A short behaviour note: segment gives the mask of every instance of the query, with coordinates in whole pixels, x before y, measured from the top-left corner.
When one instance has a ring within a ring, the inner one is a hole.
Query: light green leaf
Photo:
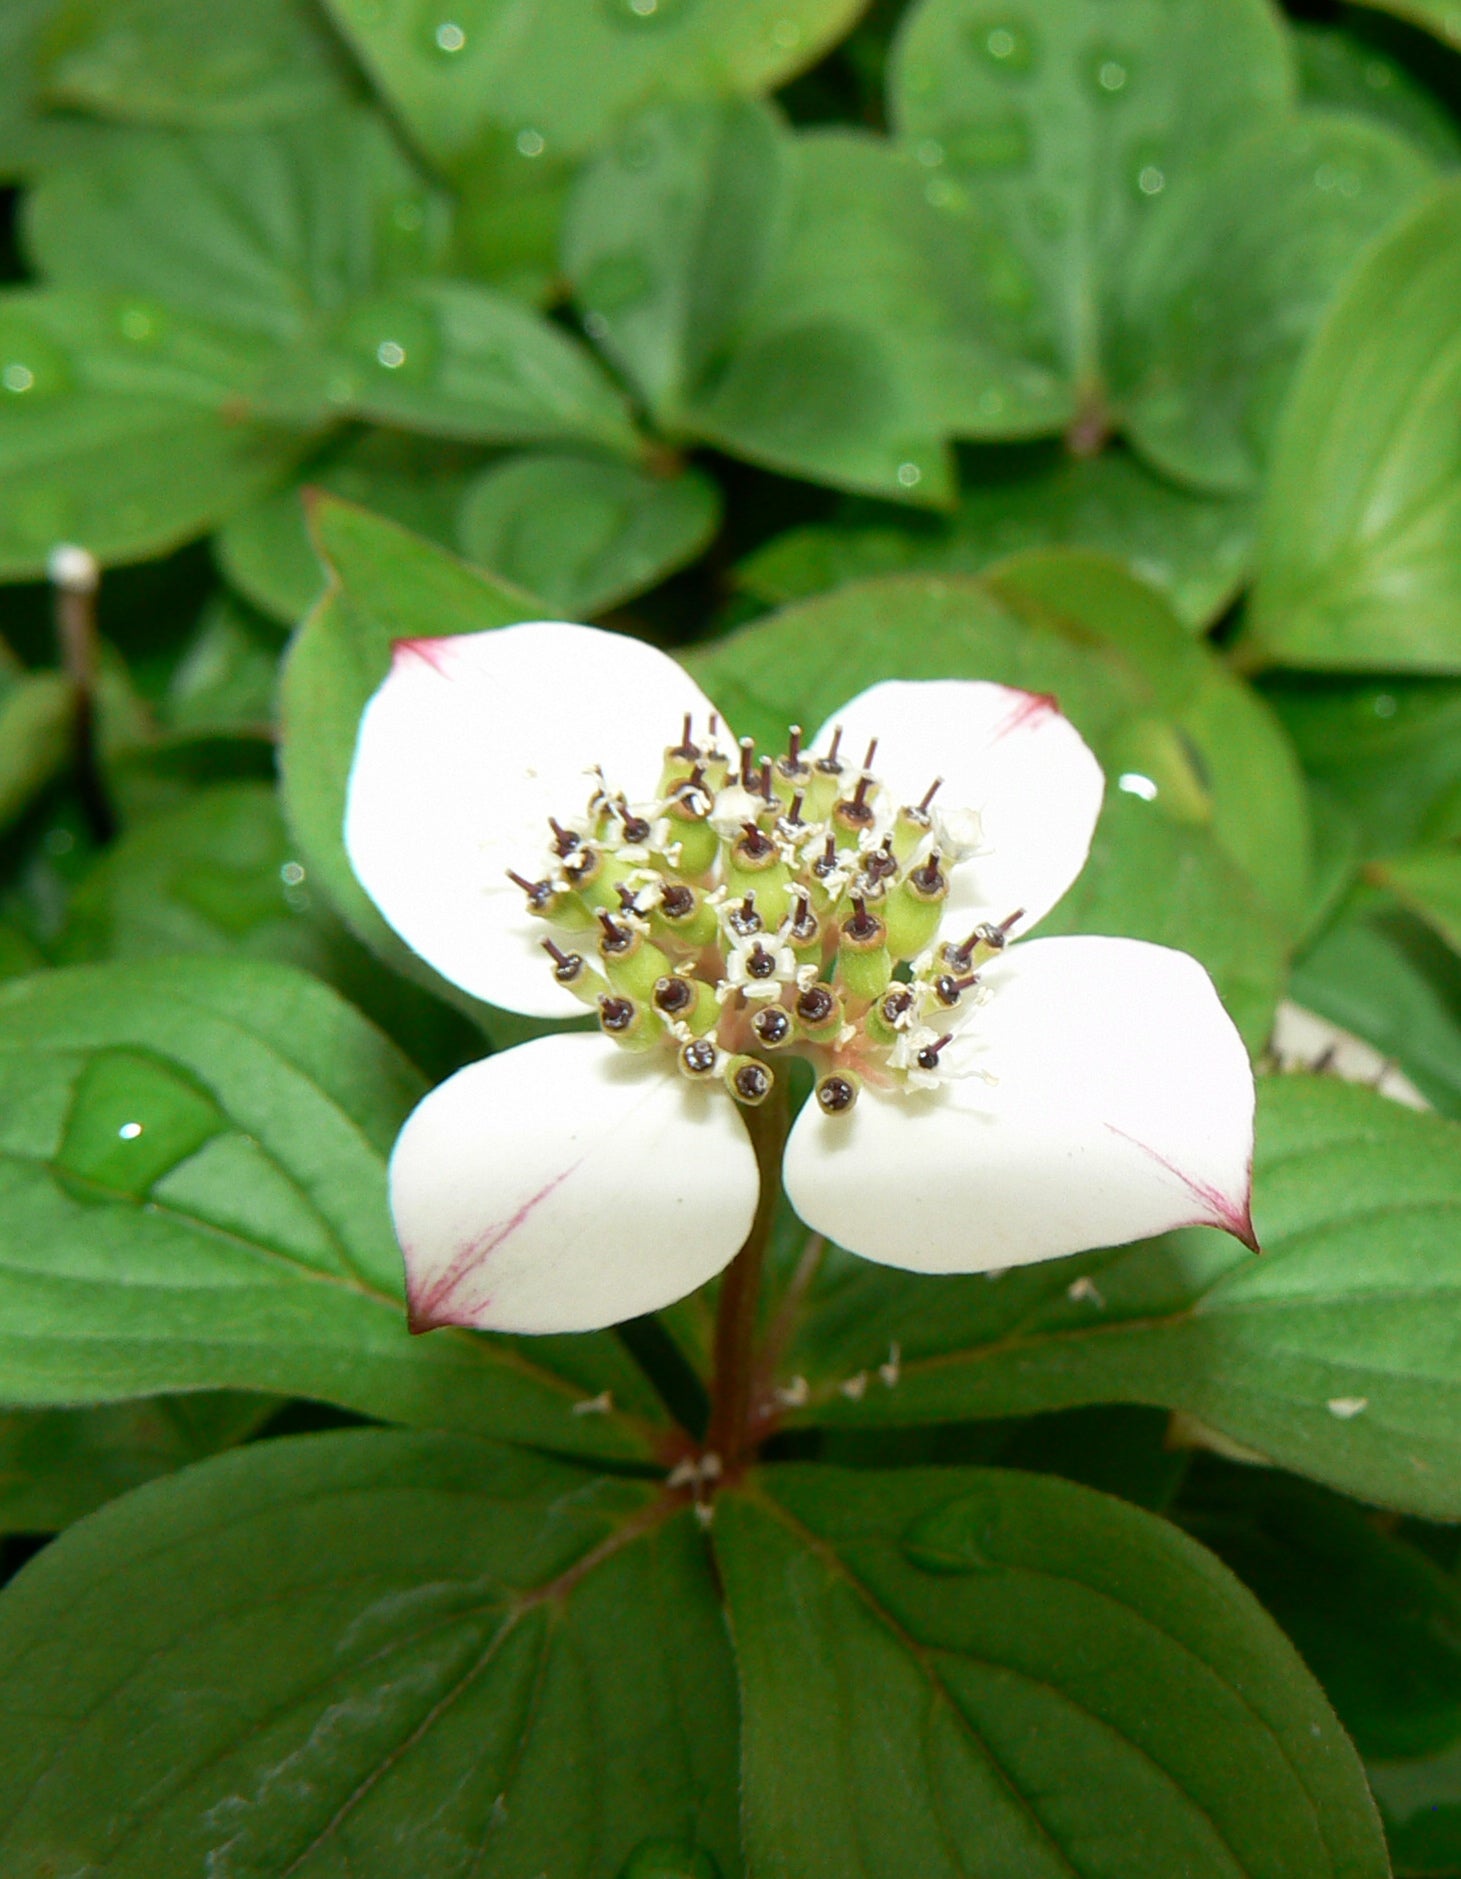
[[[1384,24],[1352,11],[1333,25],[1298,19],[1291,24],[1302,99],[1306,103],[1371,117],[1408,137],[1435,162],[1448,167],[1461,163],[1461,129],[1437,96],[1393,50],[1394,35],[1385,31]]]
[[[1368,1759],[1400,1759],[1435,1753],[1461,1738],[1461,1585],[1399,1532],[1384,1532],[1369,1513],[1350,1502],[1274,1471],[1247,1469],[1200,1480],[1178,1515],[1184,1527],[1223,1559],[1281,1624],[1320,1681],[1361,1754]]]
[[[228,579],[259,608],[284,624],[295,626],[325,590],[326,573],[310,539],[306,508],[310,488],[325,489],[449,547],[456,542],[456,520],[462,496],[485,457],[480,450],[374,428],[351,437],[326,457],[305,466],[297,482],[233,516],[216,537],[215,550]]]
[[[1133,771],[1117,774],[1118,787],[1133,789],[1132,775],[1180,792],[1184,816],[1205,822],[1291,932],[1300,926],[1309,904],[1309,822],[1307,792],[1295,753],[1271,709],[1202,644],[1187,635],[1163,599],[1106,557],[1074,551],[1031,551],[995,565],[986,577],[992,590],[1018,612],[1034,605],[1034,618],[1113,646],[1143,675],[1161,712],[1172,721],[1175,737],[1149,724],[1129,730],[1112,754],[1129,756]]]
[[[1387,896],[1361,894],[1296,962],[1290,991],[1298,1002],[1367,1041],[1395,1063],[1430,1102],[1445,1113],[1461,1118],[1461,965],[1452,951],[1425,925]]]
[[[707,476],[692,468],[667,476],[647,474],[613,461],[581,456],[524,453],[483,472],[465,492],[456,531],[465,554],[509,583],[540,595],[549,608],[567,618],[588,618],[635,596],[696,558],[716,532],[720,511],[719,490]]]
[[[848,1472],[804,1467],[768,1469],[721,1499],[714,1530],[736,1645],[742,1697],[747,1854],[765,1879],[953,1879],[974,1872],[1038,1879],[1124,1879],[1135,1872],[1222,1879],[1385,1879],[1389,1864],[1358,1760],[1320,1690],[1265,1612],[1216,1560],[1165,1522],[1121,1502],[1048,1477],[965,1469]]]
[[[446,169],[469,168],[479,145],[514,143],[523,163],[578,156],[596,146],[626,113],[654,97],[706,97],[770,91],[816,60],[852,27],[866,0],[633,0],[587,5],[581,0],[532,0],[513,6],[502,0],[458,0],[450,10],[374,6],[371,0],[328,0],[329,9],[420,146]]]
[[[16,289],[0,295],[0,580],[42,575],[50,551],[60,540],[80,543],[105,562],[145,559],[184,542],[276,483],[309,445],[308,435],[253,420],[243,391],[262,369],[259,350],[136,302],[97,293]]]
[[[306,0],[252,0],[229,19],[229,31],[220,33],[216,17],[185,0],[63,0],[48,29],[43,42],[42,80],[46,96],[57,103],[123,121],[216,128],[271,122],[327,107],[340,95],[347,80],[339,46]]]
[[[249,1438],[277,1408],[279,1399],[233,1392],[199,1392],[89,1408],[0,1412],[0,1532],[42,1534],[58,1531],[122,1494]]]
[[[1250,504],[1180,490],[1159,478],[1119,445],[1081,459],[1052,444],[960,454],[960,495],[949,518],[896,517],[888,510],[850,503],[839,522],[801,527],[776,537],[737,566],[738,580],[754,596],[778,606],[850,581],[893,572],[979,573],[1000,557],[1036,547],[1063,546],[1100,550],[1122,559],[1140,578],[1163,593],[1189,628],[1203,629],[1223,612],[1244,580],[1252,550],[1253,521]]]
[[[1103,763],[1111,785],[1090,860],[1079,881],[1041,930],[1095,932],[1146,938],[1193,952],[1207,966],[1252,1046],[1267,1037],[1282,967],[1283,941],[1255,888],[1220,844],[1211,825],[1211,807],[1176,722],[1162,709],[1144,672],[1110,644],[1093,643],[1090,629],[1065,630],[1058,616],[1035,611],[1025,620],[976,580],[908,577],[865,582],[772,616],[689,655],[686,662],[739,732],[778,749],[789,720],[814,728],[857,692],[883,678],[982,678],[1054,695]],[[1205,665],[1205,656],[1163,615],[1185,655]],[[1118,786],[1125,774],[1140,775],[1144,797]],[[1163,780],[1148,800],[1153,765]]]
[[[449,986],[410,952],[389,927],[354,876],[342,843],[347,784],[361,713],[389,670],[394,639],[479,631],[542,615],[542,607],[399,527],[332,497],[321,498],[314,511],[318,550],[333,569],[334,585],[297,632],[283,668],[281,688],[281,762],[285,814],[310,878],[358,936],[392,967],[481,1017],[490,1010]]]
[[[1455,1336],[1459,1276],[1453,1251],[1461,1204],[1461,1127],[1331,1078],[1294,1075],[1260,1079],[1254,1214],[1263,1257],[1210,1230],[1190,1230],[1131,1247],[1011,1271],[1002,1277],[930,1280],[886,1273],[844,1256],[834,1262],[783,1367],[809,1380],[810,1402],[793,1419],[840,1424],[918,1424],[1020,1414],[1088,1402],[1145,1402],[1179,1409],[1287,1468],[1380,1504],[1454,1520],[1461,1512],[1461,1351]],[[901,1347],[901,1372],[892,1388],[875,1379],[891,1339]],[[838,1386],[858,1373],[873,1377],[857,1401]]]
[[[1438,189],[1355,273],[1311,346],[1284,415],[1265,500],[1257,585],[1243,645],[1250,660],[1314,668],[1461,671],[1461,334],[1454,313],[1461,296],[1461,184]]]
[[[0,1324],[0,1397],[14,1404],[81,1404],[178,1389],[233,1388],[306,1395],[386,1418],[496,1433],[570,1451],[641,1453],[654,1404],[611,1336],[523,1344],[466,1333],[413,1339],[405,1329],[401,1264],[385,1200],[385,1157],[421,1081],[386,1040],[319,982],[280,966],[226,960],[178,959],[52,972],[0,986]],[[573,1403],[610,1387],[623,1410],[575,1417]]]
[[[44,32],[58,0],[8,0],[0,10],[0,180],[11,182],[35,170],[65,146],[71,126],[61,126],[43,117],[38,96],[40,51]]]
[[[890,66],[890,113],[902,141],[933,172],[976,194],[981,213],[977,238],[1012,252],[1026,278],[1039,359],[1052,347],[1066,388],[1086,417],[1104,426],[1106,336],[1134,247],[1162,194],[1201,168],[1234,138],[1280,112],[1293,93],[1289,57],[1278,16],[1261,0],[1057,0],[1024,12],[990,0],[971,9],[959,0],[922,0],[905,14]]]
[[[361,1432],[255,1445],[118,1501],[52,1546],[0,1599],[0,1707],[7,1717],[0,1767],[0,1863],[20,1874],[55,1858],[123,1879],[207,1871],[363,1879],[612,1879],[653,1870],[737,1879],[736,1706],[730,1652],[702,1542],[688,1514],[644,1483],[596,1479],[545,1459],[450,1437]],[[701,1849],[699,1865],[635,1867],[634,1855],[655,1841]],[[49,1692],[44,1718],[36,1713],[36,1688]]]
[[[1122,285],[1121,329],[1112,346],[1112,385],[1131,440],[1160,470],[1198,487],[1230,492],[1256,489],[1268,459],[1275,424],[1301,349],[1357,258],[1410,208],[1432,178],[1431,164],[1408,141],[1376,124],[1334,115],[1311,113],[1258,130],[1164,190],[1136,247]]]

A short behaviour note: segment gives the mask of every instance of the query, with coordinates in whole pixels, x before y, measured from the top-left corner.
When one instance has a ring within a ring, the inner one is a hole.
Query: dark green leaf
[[[421,147],[448,169],[468,168],[479,146],[514,142],[522,163],[576,156],[594,147],[626,113],[653,96],[700,97],[768,91],[815,60],[851,27],[865,0],[621,0],[586,6],[582,0],[534,0],[510,10],[499,0],[459,0],[447,18],[437,8],[375,7],[370,0],[328,0],[330,10]]]
[[[274,625],[229,595],[220,594],[207,606],[174,667],[158,711],[167,727],[176,733],[270,735],[282,640]]]
[[[735,1696],[729,1650],[702,1542],[690,1518],[646,1484],[596,1479],[548,1460],[450,1437],[357,1432],[255,1445],[115,1503],[49,1548],[0,1599],[0,1708],[9,1714],[0,1764],[0,1862],[19,1875],[57,1860],[127,1879],[204,1871],[362,1879],[621,1879],[622,1874],[738,1875]],[[666,1842],[689,1848],[682,1867],[642,1863]]]
[[[58,1531],[123,1493],[247,1439],[277,1408],[276,1398],[238,1393],[206,1391],[89,1408],[7,1412],[0,1415],[0,1532],[40,1534]]]
[[[879,1474],[786,1467],[755,1476],[717,1507],[715,1545],[725,1579],[741,1680],[748,1854],[763,1879],[951,1879],[977,1871],[1040,1879],[1126,1879],[1135,1873],[1220,1879],[1384,1879],[1389,1867],[1357,1758],[1317,1685],[1257,1603],[1212,1557],[1168,1525],[1123,1503],[1045,1476],[947,1469]]]
[[[1358,1749],[1368,1759],[1408,1758],[1433,1753],[1461,1738],[1461,1587],[1431,1559],[1348,1501],[1269,1470],[1228,1471],[1215,1485],[1189,1498],[1179,1516],[1187,1530],[1219,1554],[1281,1624],[1325,1689]]]
[[[1461,47],[1461,0],[1357,0],[1358,4],[1374,6],[1432,32],[1445,44]]]
[[[1023,1413],[1086,1402],[1147,1402],[1179,1409],[1288,1468],[1383,1504],[1454,1520],[1461,1511],[1461,1365],[1453,1332],[1458,1278],[1453,1248],[1461,1206],[1461,1128],[1330,1078],[1296,1075],[1260,1079],[1255,1204],[1261,1259],[1211,1230],[1191,1230],[1140,1245],[985,1277],[933,1280],[886,1272],[844,1256],[834,1261],[782,1368],[807,1380],[811,1397],[796,1419],[851,1424],[914,1424]],[[901,1367],[892,1386],[878,1377],[891,1342],[900,1347]],[[861,1393],[839,1387],[860,1375]]]
[[[1255,1047],[1266,1037],[1278,989],[1283,947],[1275,924],[1252,886],[1214,836],[1204,785],[1196,775],[1179,724],[1165,714],[1144,671],[1108,643],[1093,643],[1091,630],[1065,631],[1058,617],[1034,611],[1027,621],[996,599],[991,589],[972,580],[906,577],[870,581],[777,614],[692,655],[686,662],[738,731],[777,748],[788,720],[816,727],[852,695],[882,678],[982,678],[1054,695],[1101,759],[1113,783],[1087,869],[1042,930],[1096,932],[1147,938],[1193,952],[1211,969],[1239,1024]],[[1172,659],[1207,660],[1164,612]],[[1153,766],[1162,770],[1155,798],[1147,801]],[[1121,788],[1122,775],[1142,780]]]
[[[1408,137],[1434,161],[1447,167],[1461,163],[1461,131],[1436,94],[1391,50],[1394,36],[1375,29],[1378,23],[1352,11],[1334,25],[1295,20],[1293,30],[1301,93],[1305,102],[1373,118]]]
[[[716,531],[720,509],[717,486],[693,467],[670,476],[650,475],[609,459],[543,453],[517,455],[483,473],[465,492],[456,530],[464,553],[502,579],[541,596],[546,606],[567,618],[588,618],[640,593],[698,556]]]
[[[1204,489],[1255,490],[1270,454],[1273,430],[1303,345],[1359,255],[1409,209],[1433,176],[1429,162],[1398,134],[1357,119],[1313,113],[1259,130],[1162,192],[1123,281],[1122,330],[1113,348],[1113,378],[1129,436],[1165,472]]]
[[[0,664],[0,829],[16,820],[65,765],[72,749],[76,706],[74,687],[60,674],[12,669],[7,661]]]
[[[1309,350],[1283,418],[1265,502],[1258,582],[1245,640],[1249,659],[1323,669],[1461,671],[1461,339],[1454,313],[1461,296],[1461,184],[1437,190],[1353,275]]]
[[[511,1435],[551,1447],[617,1454],[640,1452],[652,1404],[610,1336],[522,1344],[465,1333],[412,1339],[403,1322],[401,1265],[385,1201],[385,1154],[421,1082],[388,1042],[318,982],[275,965],[195,958],[54,972],[0,986],[0,1245],[0,1398],[31,1405],[94,1402],[172,1389],[227,1387],[307,1395],[383,1417]],[[575,1416],[572,1405],[609,1387],[627,1412]]]
[[[218,16],[185,0],[64,0],[44,35],[42,75],[46,95],[56,102],[125,121],[204,127],[252,125],[295,116],[330,105],[341,92],[345,68],[338,46],[307,0],[252,0],[230,17],[227,32],[220,32]]]
[[[1246,502],[1206,497],[1169,486],[1117,445],[1092,458],[1077,458],[1052,445],[963,454],[958,504],[950,518],[894,517],[889,511],[851,504],[842,523],[807,526],[776,538],[740,564],[736,572],[743,586],[763,601],[784,605],[852,580],[893,572],[979,573],[1003,555],[1056,544],[1109,552],[1164,594],[1187,625],[1204,629],[1226,608],[1246,575],[1252,544],[1252,511]]]

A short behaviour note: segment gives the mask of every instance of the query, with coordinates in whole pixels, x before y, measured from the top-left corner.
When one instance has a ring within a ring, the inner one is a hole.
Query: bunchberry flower
[[[1187,955],[1138,941],[1092,937],[1025,939],[1083,867],[1104,791],[1097,761],[1051,699],[979,681],[887,682],[860,693],[809,740],[793,727],[777,753],[740,741],[680,666],[644,643],[576,625],[536,622],[460,638],[404,641],[362,720],[349,789],[345,839],[357,874],[389,922],[417,953],[464,990],[522,1015],[596,1018],[594,1032],[549,1035],[467,1067],[429,1095],[406,1122],[391,1162],[392,1209],[406,1259],[412,1323],[548,1332],[600,1327],[670,1303],[722,1270],[748,1235],[761,1183],[747,1113],[810,1086],[785,1148],[784,1188],[806,1225],[870,1260],[931,1273],[1008,1267],[1203,1222],[1252,1240],[1248,1209],[1254,1088],[1245,1051],[1202,968]]]

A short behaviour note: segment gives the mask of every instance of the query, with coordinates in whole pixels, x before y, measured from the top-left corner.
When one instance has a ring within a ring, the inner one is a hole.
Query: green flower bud
[[[635,866],[597,845],[585,842],[564,860],[565,873],[571,885],[571,894],[567,897],[570,905],[574,899],[589,912],[590,919],[601,909],[618,910],[620,905],[619,886],[627,881]]]
[[[833,1069],[818,1081],[815,1093],[818,1104],[824,1113],[833,1116],[847,1114],[855,1104],[861,1087],[859,1078],[846,1069]]]
[[[702,1035],[714,1029],[720,1017],[721,1008],[713,987],[704,981],[694,980],[672,973],[657,980],[652,988],[651,999],[655,1009],[665,1019],[686,1025],[694,1033]]]
[[[724,875],[729,899],[743,899],[748,892],[754,894],[757,910],[767,928],[775,928],[784,919],[790,904],[790,873],[774,842],[752,824],[730,846],[725,862]]]
[[[653,1048],[663,1036],[663,1027],[657,1016],[644,1005],[633,999],[612,992],[598,1000],[598,1014],[600,1027],[607,1036],[624,1048],[637,1051]]]
[[[609,994],[610,986],[604,975],[588,963],[582,955],[576,952],[565,952],[551,940],[544,940],[541,945],[554,961],[553,977],[556,983],[570,991],[588,1005],[596,1006],[601,998]]]
[[[894,982],[871,1006],[864,1021],[867,1034],[875,1043],[890,1047],[900,1035],[896,1020],[912,1010],[914,997],[908,986]]]
[[[657,980],[671,972],[672,964],[668,957],[637,928],[602,912],[600,920],[599,954],[612,989],[637,1001],[649,1000]]]
[[[816,1043],[830,1043],[838,1037],[846,1022],[842,998],[837,988],[820,981],[804,989],[794,1002],[793,1013],[798,1031],[805,1040]]]
[[[888,895],[882,911],[886,925],[890,951],[898,958],[913,958],[925,951],[936,936],[949,890],[948,880],[938,865],[939,857],[935,850],[920,868],[912,870]]]
[[[868,1003],[882,995],[891,980],[892,965],[885,923],[871,914],[863,897],[855,896],[853,916],[840,925],[837,960],[837,979],[850,999],[860,1003]]]
[[[719,853],[719,838],[708,819],[714,800],[703,765],[666,801],[665,814],[669,824],[668,844],[678,844],[679,852],[675,870],[682,875],[695,878],[705,875],[713,866]]]
[[[797,1034],[795,1024],[786,1009],[779,1004],[767,1004],[756,1011],[751,1020],[751,1028],[759,1046],[764,1049],[776,1050],[793,1041]]]

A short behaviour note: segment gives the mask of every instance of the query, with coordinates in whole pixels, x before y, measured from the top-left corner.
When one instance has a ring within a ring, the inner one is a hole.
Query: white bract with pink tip
[[[885,682],[851,699],[805,747],[796,731],[775,758],[739,743],[681,666],[644,643],[567,623],[530,623],[461,638],[405,641],[363,717],[349,784],[345,839],[356,874],[400,937],[447,979],[496,1006],[542,1018],[597,1014],[596,1033],[548,1036],[467,1067],[427,1097],[405,1124],[391,1160],[391,1203],[406,1262],[412,1323],[543,1333],[597,1328],[670,1304],[722,1270],[749,1234],[761,1182],[746,1113],[785,1091],[790,1058],[811,1062],[813,1089],[785,1144],[783,1185],[801,1220],[853,1252],[892,1266],[939,1274],[1005,1268],[1199,1223],[1248,1240],[1253,1088],[1247,1055],[1204,970],[1190,956],[1130,939],[1023,939],[1084,866],[1104,789],[1097,761],[1051,699],[980,681]]]

